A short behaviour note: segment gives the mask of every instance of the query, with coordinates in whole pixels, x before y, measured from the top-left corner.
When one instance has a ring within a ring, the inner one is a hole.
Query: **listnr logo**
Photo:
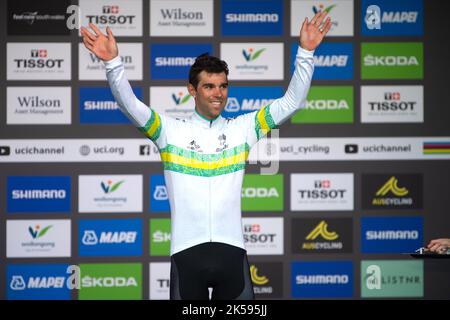
[[[253,48],[249,48],[248,50],[243,49],[242,52],[242,53],[244,57],[247,62],[256,60],[266,49],[264,48],[260,49],[255,52],[253,52],[254,50]]]
[[[188,95],[190,94],[183,95],[183,92],[179,92],[178,94],[172,93],[172,98],[176,105],[181,105],[186,103],[190,100],[191,96],[192,95]]]
[[[126,180],[122,180],[118,182],[113,184],[112,180],[108,180],[106,184],[102,181],[101,183],[101,187],[105,194],[109,194],[112,193],[118,189],[125,181]]]
[[[47,226],[41,229],[41,227],[40,225],[36,225],[33,229],[30,225],[28,229],[28,230],[33,239],[37,239],[42,237],[47,233],[49,229],[53,227],[52,225]]]

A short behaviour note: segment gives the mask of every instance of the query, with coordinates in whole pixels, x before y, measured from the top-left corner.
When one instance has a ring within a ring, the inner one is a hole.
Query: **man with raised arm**
[[[295,70],[285,95],[257,111],[229,119],[222,118],[221,114],[227,102],[228,92],[228,68],[226,63],[218,58],[205,54],[198,57],[190,69],[188,90],[195,100],[195,111],[188,119],[175,119],[157,113],[136,98],[126,77],[114,36],[108,26],[106,36],[94,24],[89,24],[92,32],[82,26],[81,33],[85,47],[105,63],[107,79],[113,94],[120,108],[146,137],[152,140],[159,149],[164,168],[165,180],[171,208],[171,260],[170,299],[209,299],[208,288],[212,288],[212,299],[255,299],[243,237],[241,217],[241,195],[245,164],[250,148],[272,129],[281,124],[305,105],[314,68],[313,53],[329,30],[331,25],[330,17],[325,20],[326,11],[315,14],[311,21],[306,18],[300,31],[299,45],[295,61]]]

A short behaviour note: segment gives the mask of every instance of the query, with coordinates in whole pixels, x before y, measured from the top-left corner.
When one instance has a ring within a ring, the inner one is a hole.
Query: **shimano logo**
[[[415,65],[418,66],[419,64],[416,57],[414,56],[376,56],[368,55],[364,57],[364,64],[367,66],[411,66]]]
[[[82,287],[86,288],[95,287],[103,287],[107,288],[116,287],[137,287],[138,285],[136,279],[132,277],[102,277],[100,278],[87,276],[82,278]]]
[[[322,55],[318,56],[314,56],[314,65],[320,67],[344,67],[347,65],[348,57],[347,55]]]
[[[66,190],[62,189],[53,189],[45,190],[33,189],[31,190],[13,190],[12,193],[12,199],[14,200],[27,199],[51,199],[49,200],[58,199],[65,199],[66,197]]]
[[[157,67],[170,66],[174,67],[183,66],[190,66],[194,63],[196,58],[194,57],[156,57],[155,59],[155,63]]]
[[[227,14],[226,15],[226,22],[229,23],[277,23],[279,20],[279,15],[275,13],[269,14],[250,14],[238,13],[240,14],[233,13],[229,13]]]
[[[296,278],[296,284],[319,284],[317,285],[326,284],[346,284],[350,281],[348,275],[297,275]]]
[[[419,232],[416,230],[392,230],[378,231],[368,230],[370,231],[366,231],[366,239],[369,240],[415,240],[419,239]]]
[[[84,104],[84,109],[87,110],[114,110],[119,109],[119,108],[118,104],[114,101],[85,101]]]

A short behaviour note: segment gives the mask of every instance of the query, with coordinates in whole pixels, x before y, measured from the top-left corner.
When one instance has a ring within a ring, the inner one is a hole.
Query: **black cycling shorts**
[[[170,299],[173,300],[209,300],[209,292],[208,288],[212,288],[211,300],[230,300],[234,299],[243,300],[253,300],[254,296],[253,287],[250,275],[246,251],[241,248],[223,243],[215,242],[209,242],[194,246],[179,252],[171,256],[170,287]]]

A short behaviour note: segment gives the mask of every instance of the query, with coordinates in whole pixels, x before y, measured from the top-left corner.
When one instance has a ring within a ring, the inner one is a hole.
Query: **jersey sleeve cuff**
[[[106,61],[104,61],[105,68],[108,70],[112,69],[122,64],[121,57],[119,55],[114,58],[110,60]]]

